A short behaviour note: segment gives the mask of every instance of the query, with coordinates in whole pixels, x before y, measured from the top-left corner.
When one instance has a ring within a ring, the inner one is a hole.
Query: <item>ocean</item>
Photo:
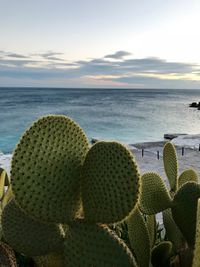
[[[195,134],[200,133],[200,111],[188,107],[191,102],[200,102],[200,90],[170,90],[164,89],[160,90],[140,89],[75,89],[43,88],[0,88],[0,151],[6,154],[12,152],[25,129],[31,125],[33,121],[44,115],[53,114],[62,114],[70,117],[80,124],[86,133],[89,139],[93,138],[107,140],[116,140],[124,143],[131,144],[142,142],[163,140],[164,133],[182,133]]]

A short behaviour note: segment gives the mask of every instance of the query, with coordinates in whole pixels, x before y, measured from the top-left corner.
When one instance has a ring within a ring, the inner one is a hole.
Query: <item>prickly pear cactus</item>
[[[11,247],[6,244],[7,243],[1,242],[0,243],[0,266],[3,267],[17,267],[17,264],[14,252]]]
[[[12,189],[17,203],[28,213],[43,221],[64,223],[73,220],[80,206],[80,171],[86,154],[89,148],[89,144],[85,134],[78,124],[65,116],[55,115],[51,115],[42,118],[37,121],[25,132],[15,150],[14,153],[11,166],[11,175]]]
[[[188,182],[194,182],[198,183],[198,175],[195,170],[191,169],[186,169],[188,170],[183,171],[181,175],[179,176],[178,181],[178,188],[179,188],[183,185]]]
[[[137,262],[140,267],[149,267],[150,257],[150,249],[151,251],[150,244],[150,239],[148,229],[145,221],[143,217],[143,216],[138,208],[136,208],[134,212],[130,215],[126,221],[128,226],[128,234],[131,246],[136,257]]]
[[[196,226],[196,230],[195,247],[194,252],[193,263],[192,267],[199,267],[200,265],[200,197],[198,200],[198,205],[197,216],[196,221],[197,221]]]
[[[5,187],[5,182],[7,174],[5,170],[2,170],[1,174],[0,172],[0,199],[1,201],[4,195],[5,190],[4,185]]]
[[[189,182],[185,184],[177,191],[177,192],[174,197],[172,211],[173,218],[175,222],[183,234],[188,244],[191,248],[193,248],[195,243],[196,221],[197,207],[198,198],[200,198],[200,185],[195,183],[196,182]]]
[[[155,214],[166,209],[171,207],[172,203],[172,201],[165,184],[161,177],[156,173],[152,172],[148,172],[143,175],[141,179],[141,188],[140,203],[140,207],[143,213],[151,215],[151,214]]]
[[[153,248],[152,252],[152,256],[151,260],[153,267],[169,267],[170,265],[170,258],[172,254],[172,243],[169,241],[163,241],[158,244],[158,245]]]
[[[150,241],[150,245],[151,249],[155,244],[156,240],[157,229],[156,222],[156,217],[153,213],[153,215],[147,215],[146,218],[146,223],[149,235]]]
[[[178,165],[176,152],[175,148],[173,144],[169,142],[167,142],[164,147],[163,152],[163,158],[164,168],[172,191],[175,192],[177,189],[178,171]]]
[[[64,246],[64,260],[65,266],[70,267],[75,267],[79,266],[84,267],[92,266],[99,267],[109,267],[113,266],[118,267],[138,267],[132,254],[128,248],[123,241],[118,238],[108,227],[88,223],[84,221],[77,221],[70,225],[68,233],[66,234]]]
[[[5,173],[5,178],[4,181],[5,179],[4,185],[7,186],[10,184],[10,179],[7,173],[4,169],[0,167],[0,178],[2,174],[4,175]]]
[[[140,175],[136,163],[132,154],[122,145],[116,142],[98,142],[90,149],[87,155],[83,166],[82,185],[82,191],[83,207],[85,218],[88,222],[105,223],[114,223],[123,220],[134,208],[138,200],[139,193]]]
[[[9,201],[14,197],[13,194],[12,190],[11,185],[9,185],[6,192],[3,197],[3,198],[1,202],[2,209],[6,206]]]
[[[36,267],[61,267],[65,266],[62,264],[64,264],[63,259],[63,254],[55,253],[51,253],[51,254],[40,256],[35,257],[33,258],[35,263]]]
[[[180,230],[174,221],[172,215],[171,209],[167,209],[163,211],[163,221],[166,232],[167,237],[169,241],[171,241],[173,245],[177,252],[181,250],[182,247],[185,242],[185,240]]]
[[[62,228],[55,224],[45,224],[41,222],[36,221],[24,213],[16,204],[14,200],[11,200],[6,206],[3,211],[2,216],[2,224],[3,236],[10,246],[18,252],[30,257],[34,256],[38,256],[47,254],[51,252],[58,251],[62,250],[63,239],[63,235]]]

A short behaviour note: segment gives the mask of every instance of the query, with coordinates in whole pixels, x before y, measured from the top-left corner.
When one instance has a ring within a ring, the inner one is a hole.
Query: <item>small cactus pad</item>
[[[174,246],[177,252],[183,245],[184,241],[185,241],[183,236],[181,232],[176,224],[173,219],[171,209],[167,209],[163,211],[163,221],[166,232],[167,237],[169,241],[171,241]]]
[[[199,267],[200,265],[200,199],[198,199],[198,206],[197,217],[196,222],[197,220],[196,228],[196,232],[195,247],[193,260],[193,264],[192,267]]]
[[[10,246],[2,242],[0,242],[0,266],[3,267],[17,267],[17,264],[14,252]]]
[[[128,225],[128,232],[130,243],[138,264],[141,267],[149,267],[150,255],[150,239],[146,223],[141,213],[138,208],[128,217],[126,221]]]
[[[156,217],[153,213],[153,215],[146,215],[146,223],[149,234],[150,239],[150,243],[151,249],[154,245],[156,240],[156,233],[157,235],[156,230],[157,230],[156,227],[157,227],[156,224]]]
[[[91,266],[100,267],[136,267],[137,265],[134,259],[132,254],[129,249],[121,239],[112,231],[108,227],[90,224],[86,222],[77,221],[71,225],[68,232],[65,237],[66,239],[64,243],[64,260],[65,266],[70,267],[78,267],[76,266],[87,267]]]
[[[17,251],[28,256],[38,256],[62,249],[63,235],[62,228],[55,224],[45,224],[34,220],[24,213],[16,204],[14,200],[11,200],[6,206],[3,211],[2,216],[2,223],[3,235],[6,241]]]
[[[4,195],[1,203],[2,207],[2,209],[6,206],[9,201],[13,198],[13,195],[11,185],[9,185]]]
[[[41,220],[64,223],[74,218],[79,207],[80,201],[80,170],[86,154],[89,148],[89,144],[83,130],[73,121],[65,116],[55,115],[51,115],[42,118],[35,122],[25,133],[22,137],[13,155],[11,170],[11,177],[12,189],[17,203],[28,213]]]
[[[119,143],[115,142],[97,142],[89,151],[86,157],[83,167],[82,192],[84,214],[86,221],[100,223],[114,223],[123,220],[134,208],[137,202],[139,193],[139,184],[140,176],[133,156],[129,150]]]
[[[6,170],[3,170],[0,175],[0,199],[1,201],[4,195],[5,187],[4,189],[5,184],[6,176],[7,175],[5,171]]]
[[[172,215],[175,222],[183,234],[190,247],[193,247],[195,243],[196,220],[197,206],[198,198],[200,198],[200,185],[196,183],[192,182],[187,182],[189,183],[184,184],[177,192],[174,197],[172,211]]]
[[[184,171],[183,171],[181,175],[179,176],[178,181],[178,188],[179,188],[184,184],[188,182],[194,182],[198,183],[198,174],[192,169],[188,169]]]
[[[143,175],[141,181],[141,190],[140,203],[140,207],[143,213],[151,215],[151,214],[155,214],[168,208],[172,206],[172,201],[169,194],[165,184],[161,177],[156,173],[152,172],[148,172]]]
[[[49,254],[41,256],[33,257],[36,267],[63,267],[63,255],[56,253],[51,253],[53,254]]]
[[[169,267],[170,265],[170,259],[172,252],[172,243],[169,241],[163,241],[158,244],[158,245],[154,247],[152,251],[152,255],[151,260],[153,267]]]
[[[3,171],[6,173],[5,177],[5,181],[4,185],[7,186],[10,184],[10,179],[7,173],[4,169],[0,167],[0,177]]]
[[[170,186],[172,191],[174,191],[175,192],[177,188],[178,170],[178,165],[176,152],[175,148],[173,144],[169,142],[167,142],[164,147],[163,152],[163,159],[165,172],[169,181]]]

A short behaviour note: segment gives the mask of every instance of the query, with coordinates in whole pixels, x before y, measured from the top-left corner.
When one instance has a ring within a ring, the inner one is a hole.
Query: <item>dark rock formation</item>
[[[198,102],[191,102],[193,103],[189,104],[189,107],[196,108],[200,109],[200,102],[196,103]]]

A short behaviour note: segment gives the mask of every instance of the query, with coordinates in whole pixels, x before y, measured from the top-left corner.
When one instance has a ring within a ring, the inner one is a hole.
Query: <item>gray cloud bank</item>
[[[200,65],[196,64],[175,62],[171,62],[155,57],[139,58],[133,58],[132,54],[126,51],[118,51],[112,54],[106,55],[101,58],[89,59],[90,60],[69,61],[64,58],[64,53],[49,51],[44,53],[40,53],[25,55],[4,51],[0,51],[0,86],[33,86],[84,87],[109,87],[136,88],[200,88]]]

